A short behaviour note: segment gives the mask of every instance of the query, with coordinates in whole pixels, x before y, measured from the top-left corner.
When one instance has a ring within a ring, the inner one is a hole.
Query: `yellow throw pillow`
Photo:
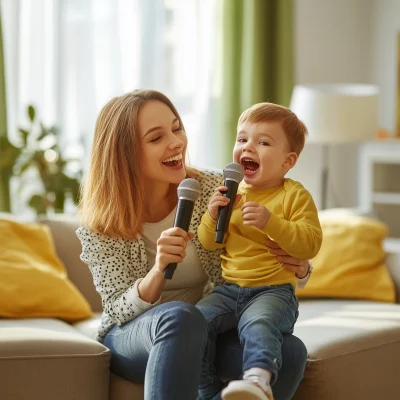
[[[319,253],[312,261],[314,269],[309,281],[304,289],[298,289],[296,292],[299,297],[319,297],[350,298],[389,302],[395,302],[395,286],[384,263],[385,255],[382,242],[387,235],[387,228],[385,224],[371,218],[353,215],[342,217],[334,215],[330,216],[319,216],[323,233],[323,242]]]
[[[59,318],[68,322],[74,322],[91,316],[92,312],[89,304],[83,296],[68,278],[65,267],[57,256],[49,228],[41,224],[24,224],[14,221],[0,219],[0,317],[14,318],[47,317]]]

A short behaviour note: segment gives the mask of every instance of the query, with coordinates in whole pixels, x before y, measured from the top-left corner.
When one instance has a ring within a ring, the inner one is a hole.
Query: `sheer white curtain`
[[[96,117],[100,109],[111,97],[139,88],[150,88],[160,90],[169,96],[181,114],[189,137],[189,153],[192,164],[199,166],[213,166],[214,158],[212,142],[213,130],[212,100],[213,68],[215,64],[216,4],[213,0],[1,0],[4,35],[8,120],[10,136],[15,137],[17,128],[26,122],[25,110],[28,104],[34,103],[43,122],[60,127],[65,155],[87,160]]]

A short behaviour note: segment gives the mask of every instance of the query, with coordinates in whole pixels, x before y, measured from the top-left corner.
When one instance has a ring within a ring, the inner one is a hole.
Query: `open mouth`
[[[180,154],[170,157],[161,162],[163,163],[161,164],[168,166],[168,167],[172,167],[181,166],[182,164],[182,155],[180,152]]]
[[[259,164],[253,160],[251,159],[246,158],[242,158],[240,161],[244,171],[247,174],[251,174],[256,172],[259,168]]]

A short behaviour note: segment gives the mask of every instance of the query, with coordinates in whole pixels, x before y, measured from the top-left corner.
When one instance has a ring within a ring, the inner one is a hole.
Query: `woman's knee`
[[[207,332],[207,323],[204,317],[200,311],[194,306],[188,303],[179,301],[176,301],[168,303],[169,307],[165,311],[163,315],[164,320],[173,326],[177,328],[182,332],[187,331],[193,338],[193,335],[206,336]]]
[[[291,334],[283,334],[282,355],[283,363],[289,363],[293,372],[297,372],[302,377],[306,363],[308,354],[307,349],[303,342],[297,337]]]

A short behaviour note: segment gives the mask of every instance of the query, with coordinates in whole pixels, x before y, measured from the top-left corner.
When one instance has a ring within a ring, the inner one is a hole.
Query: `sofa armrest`
[[[386,261],[385,261],[388,268],[390,274],[395,284],[396,288],[396,302],[400,304],[400,251],[398,252],[388,252],[387,255]]]

